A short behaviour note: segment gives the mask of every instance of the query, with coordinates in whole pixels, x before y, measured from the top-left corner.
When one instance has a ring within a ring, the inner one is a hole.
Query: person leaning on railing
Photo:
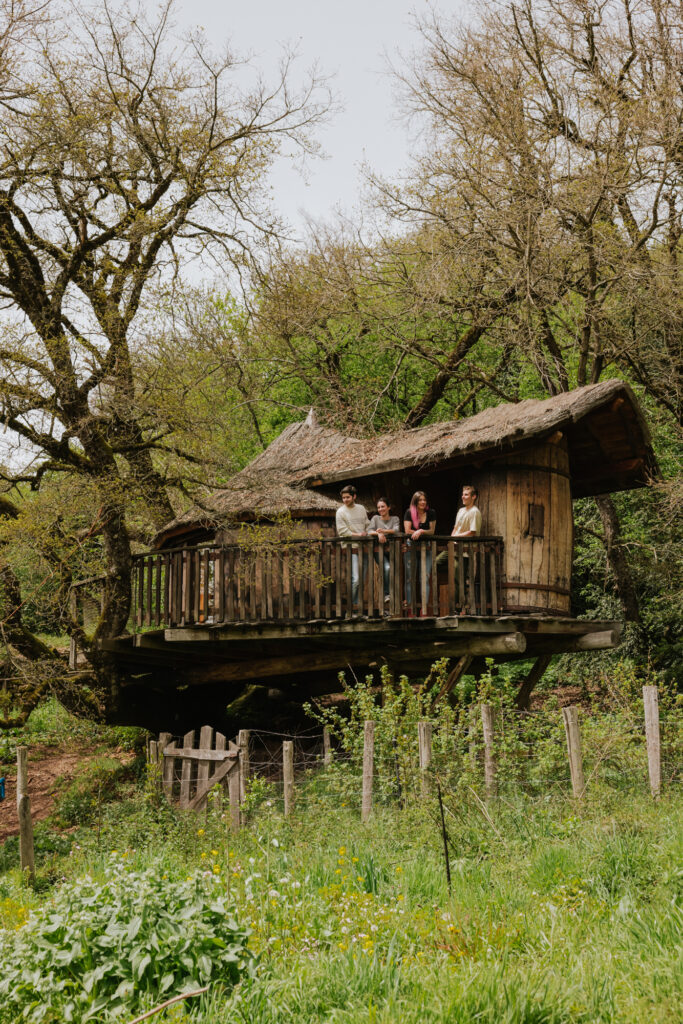
[[[346,485],[341,489],[340,494],[343,504],[336,511],[336,530],[339,537],[344,538],[359,538],[367,536],[369,521],[366,510],[363,506],[356,503],[356,488],[352,485]],[[352,546],[351,571],[352,604],[354,608],[358,605],[359,589],[359,558],[358,545]],[[363,572],[365,577],[367,569],[367,553],[363,551]]]
[[[409,507],[404,514],[404,531],[409,538],[406,543],[407,548],[405,556],[405,573],[406,605],[410,611],[412,604],[412,582],[413,570],[412,559],[416,557],[415,576],[419,596],[421,590],[421,578],[422,560],[413,546],[422,538],[428,539],[434,534],[436,525],[436,511],[429,507],[426,494],[422,491],[416,491],[413,496]],[[430,575],[432,562],[431,549],[429,546],[426,551],[425,566],[427,599],[429,603],[430,583]],[[426,614],[426,608],[422,608],[420,614]]]
[[[377,500],[377,513],[370,520],[367,531],[369,536],[376,536],[379,545],[384,546],[374,551],[375,563],[382,569],[383,575],[384,604],[390,604],[390,558],[386,539],[388,534],[398,534],[400,530],[399,516],[391,515],[389,502],[383,497]]]
[[[461,495],[462,505],[457,514],[451,536],[460,539],[479,536],[482,528],[482,515],[476,504],[478,497],[478,491],[473,485],[467,484],[463,486]],[[437,558],[437,564],[444,564],[447,560],[447,554],[444,550]],[[463,545],[463,558],[469,558],[469,545]],[[456,581],[458,572],[458,560],[456,557],[455,562]]]

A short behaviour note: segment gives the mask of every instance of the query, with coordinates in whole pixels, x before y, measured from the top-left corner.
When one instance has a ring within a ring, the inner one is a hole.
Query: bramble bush
[[[181,881],[173,881],[154,866],[140,873],[127,870],[120,860],[110,863],[101,882],[87,876],[62,887],[53,900],[31,914],[27,925],[15,932],[0,932],[0,958],[4,966],[0,983],[0,1020],[2,1024],[112,1021],[138,1013],[171,996],[209,984],[228,990],[253,969],[254,957],[247,948],[249,929],[241,925],[211,876],[198,871]]]

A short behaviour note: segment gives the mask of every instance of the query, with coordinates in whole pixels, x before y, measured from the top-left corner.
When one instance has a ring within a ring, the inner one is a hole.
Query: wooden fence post
[[[363,771],[362,780],[362,799],[361,818],[364,823],[369,818],[372,808],[373,774],[374,768],[374,744],[375,722],[369,719],[364,725]]]
[[[239,761],[240,773],[240,802],[244,803],[246,796],[246,789],[250,771],[249,749],[250,737],[250,730],[239,730],[238,737],[238,744],[240,755]]]
[[[422,721],[418,723],[418,736],[419,764],[421,775],[421,790],[422,796],[428,796],[430,789],[429,768],[431,764],[432,756],[432,722]]]
[[[496,796],[497,792],[496,767],[494,748],[495,724],[494,706],[487,704],[481,704],[481,711],[484,745],[484,758],[485,790],[487,798],[492,798]]]
[[[658,693],[658,687],[650,685],[643,686],[643,692],[645,723],[645,727],[650,787],[653,798],[658,799],[661,792],[661,762]]]
[[[29,881],[33,881],[35,874],[35,866],[33,828],[30,806],[30,797],[28,793],[28,776],[27,763],[28,751],[26,746],[18,746],[16,750],[17,756],[17,808],[20,836],[20,864],[22,871],[28,870]]]
[[[228,789],[230,816],[230,826],[232,831],[238,831],[241,823],[240,802],[240,778],[239,755],[239,747],[230,740],[228,747],[229,752],[234,751],[238,753],[238,762],[228,774]]]
[[[332,764],[332,755],[330,731],[328,726],[324,726],[323,733],[323,762],[326,767]]]
[[[293,809],[294,791],[294,765],[293,760],[294,746],[293,741],[285,740],[282,745],[283,771],[284,799],[284,813],[286,817],[290,815]]]
[[[582,759],[581,739],[578,718],[578,711],[575,706],[561,708],[562,712],[566,735],[573,795],[578,800],[584,795],[585,786]]]

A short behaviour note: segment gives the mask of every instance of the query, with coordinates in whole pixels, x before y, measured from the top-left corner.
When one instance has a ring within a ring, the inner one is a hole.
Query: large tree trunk
[[[616,509],[612,498],[608,495],[600,495],[595,498],[596,504],[600,513],[604,532],[604,540],[608,561],[614,576],[618,594],[622,604],[626,621],[641,624],[642,620],[640,612],[637,594],[624,548],[621,539],[621,529]]]

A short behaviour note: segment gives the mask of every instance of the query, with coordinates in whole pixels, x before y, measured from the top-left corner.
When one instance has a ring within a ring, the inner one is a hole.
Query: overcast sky
[[[293,44],[301,54],[301,70],[316,60],[324,73],[334,75],[333,86],[344,108],[319,135],[328,160],[315,160],[309,166],[307,183],[287,165],[279,164],[273,178],[276,205],[298,231],[302,227],[305,213],[317,219],[327,217],[337,205],[350,213],[359,198],[359,165],[366,159],[374,169],[388,176],[401,170],[407,163],[410,141],[405,126],[398,121],[394,86],[387,73],[385,53],[394,58],[398,50],[408,52],[418,44],[411,14],[424,14],[430,9],[427,0],[221,0],[179,0],[176,16],[180,26],[201,25],[217,46],[228,37],[237,52],[253,52],[264,71],[275,73],[282,44]],[[452,13],[472,7],[472,0],[443,0],[437,6],[443,12]]]

